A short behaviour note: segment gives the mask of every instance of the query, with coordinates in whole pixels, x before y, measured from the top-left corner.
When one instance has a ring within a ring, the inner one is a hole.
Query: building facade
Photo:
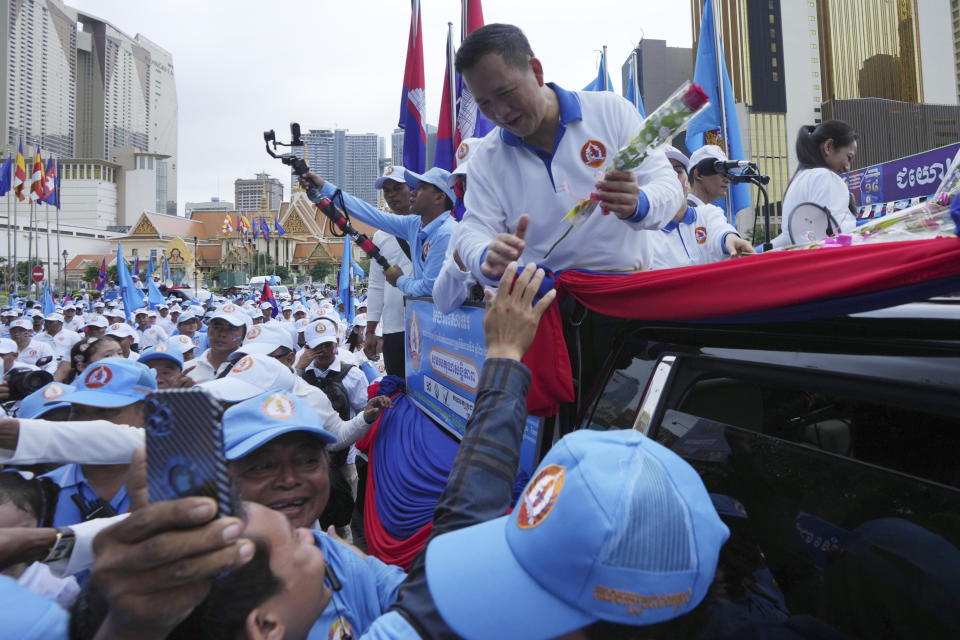
[[[312,129],[302,136],[305,146],[292,149],[294,153],[303,158],[314,172],[335,184],[345,191],[377,207],[379,193],[373,186],[380,172],[381,137],[373,133],[353,134],[344,129]],[[296,176],[291,176],[291,192],[300,191]]]
[[[644,112],[649,114],[659,106],[686,80],[693,80],[694,50],[688,47],[676,47],[668,46],[665,40],[642,39],[635,50],[638,64],[637,83],[644,106]],[[630,83],[630,58],[624,61],[621,69],[623,94],[626,98],[626,90]]]
[[[235,184],[235,205],[238,211],[251,211],[274,210],[278,209],[283,199],[283,185],[279,179],[271,178],[267,173],[259,173],[252,179],[236,179]]]
[[[7,153],[15,151],[22,138],[27,154],[39,146],[43,155],[51,154],[60,160],[75,159],[115,162],[113,149],[127,147],[164,157],[157,169],[163,191],[150,210],[176,213],[177,169],[177,99],[172,55],[140,34],[132,38],[101,19],[63,4],[60,0],[0,0],[0,112],[0,142]]]

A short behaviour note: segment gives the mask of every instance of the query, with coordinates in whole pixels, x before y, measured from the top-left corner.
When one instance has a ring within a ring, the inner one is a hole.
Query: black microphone
[[[753,163],[748,161],[736,160],[722,161],[718,160],[714,162],[713,167],[714,171],[718,173],[725,173],[735,169],[744,169],[755,165]]]

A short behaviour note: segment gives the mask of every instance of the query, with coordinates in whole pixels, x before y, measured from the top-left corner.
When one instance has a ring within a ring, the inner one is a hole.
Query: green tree
[[[335,268],[334,263],[326,261],[317,261],[311,265],[308,272],[314,282],[320,282],[328,275],[334,272]]]
[[[289,281],[290,277],[290,273],[288,267],[280,265],[275,267],[275,273],[281,282],[285,281]]]
[[[99,275],[100,266],[95,264],[93,265],[88,265],[84,272],[84,280],[91,287],[95,286],[97,280]],[[116,266],[109,266],[107,269],[107,280],[116,282],[118,278]]]
[[[251,257],[248,268],[252,276],[263,275],[269,275],[272,273],[274,261],[272,257],[264,253],[256,252]]]

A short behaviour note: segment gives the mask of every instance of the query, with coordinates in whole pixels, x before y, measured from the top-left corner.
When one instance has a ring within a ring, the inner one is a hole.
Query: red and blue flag
[[[406,61],[398,126],[404,130],[403,163],[406,168],[417,173],[425,172],[426,165],[425,96],[424,63],[419,0],[411,0],[412,9]]]

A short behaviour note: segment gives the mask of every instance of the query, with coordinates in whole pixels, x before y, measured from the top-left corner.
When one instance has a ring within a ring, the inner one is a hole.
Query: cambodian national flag
[[[465,139],[472,137],[482,138],[494,128],[494,124],[481,114],[469,89],[459,74],[456,74],[457,98],[457,129],[454,141],[454,151],[458,148],[460,143]],[[484,25],[481,0],[461,0],[462,8],[461,14],[462,20],[461,41],[474,31]]]
[[[279,223],[278,218],[274,218],[274,230],[278,237],[282,237],[285,233],[285,231]]]
[[[279,312],[279,308],[270,286],[270,282],[265,282],[263,290],[260,298],[260,302],[267,302],[271,304],[272,309],[271,314],[271,318],[275,318]]]
[[[107,278],[105,258],[102,258],[101,266],[98,275],[95,287],[98,291],[102,291],[106,284]]]
[[[351,272],[353,259],[352,252],[351,236],[348,233],[344,238],[343,252],[341,264],[341,268],[338,280],[338,295],[344,306],[344,311],[343,315],[348,321],[351,327],[354,319],[354,313]]]
[[[51,155],[47,162],[43,184],[43,189],[41,201],[46,204],[55,206],[59,209],[59,180],[57,164]]]
[[[260,216],[259,225],[260,225],[260,229],[265,240],[269,243],[270,237],[270,233],[268,225],[267,225],[263,216]]]
[[[399,120],[398,127],[404,129],[403,162],[406,169],[422,174],[426,168],[425,93],[424,64],[419,0],[411,0],[412,10]]]
[[[451,77],[454,69],[454,52],[452,38],[452,29],[448,33],[446,49],[446,63],[441,104],[434,157],[434,165],[451,172],[455,167],[455,150],[459,143],[455,144],[455,137],[458,137],[454,125],[454,116],[453,112],[456,106],[456,97],[452,90],[456,80]]]

